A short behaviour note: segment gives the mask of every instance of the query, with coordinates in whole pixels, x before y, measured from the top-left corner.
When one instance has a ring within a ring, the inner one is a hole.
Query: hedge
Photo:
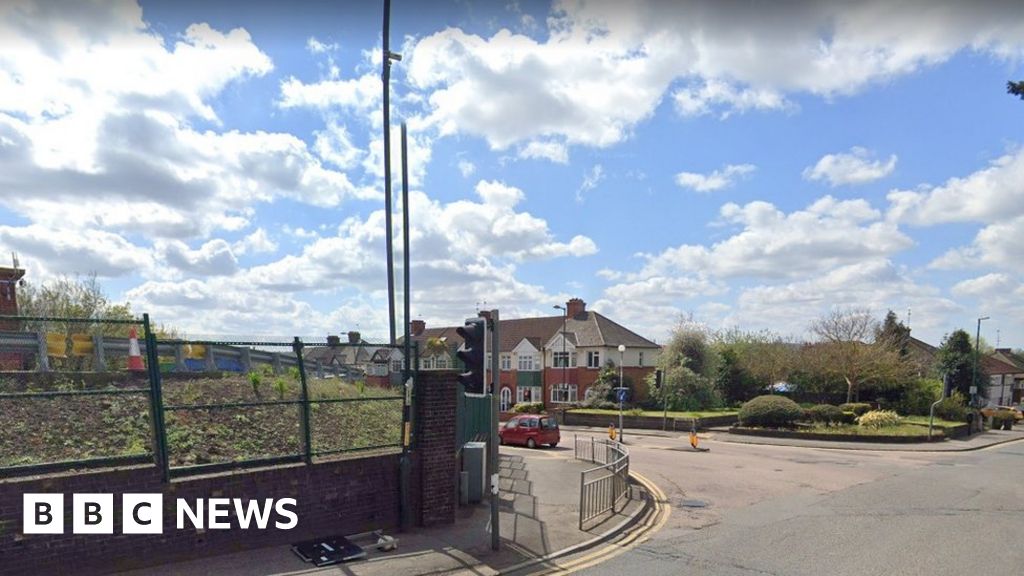
[[[766,395],[757,397],[745,403],[741,408],[738,415],[740,423],[745,426],[756,426],[781,428],[792,427],[796,422],[805,416],[804,410],[795,402],[791,399],[776,395]]]

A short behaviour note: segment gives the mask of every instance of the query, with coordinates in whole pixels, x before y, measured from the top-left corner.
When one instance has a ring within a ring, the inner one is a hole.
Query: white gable
[[[549,340],[545,347],[547,350],[561,352],[563,348],[563,338],[565,341],[565,351],[570,352],[575,351],[575,346],[571,339],[566,338],[565,339],[561,333],[558,333]]]
[[[517,354],[530,354],[538,352],[538,349],[533,346],[528,340],[524,338],[513,348],[513,352]]]

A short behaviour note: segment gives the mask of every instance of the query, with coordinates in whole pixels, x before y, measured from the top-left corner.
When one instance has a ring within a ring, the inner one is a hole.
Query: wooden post
[[[214,345],[212,344],[206,344],[205,365],[205,369],[212,372],[217,371],[217,368],[215,360]]]
[[[48,352],[46,334],[43,330],[37,333],[37,343],[38,341],[37,352],[38,357],[37,366],[37,370],[40,372],[49,372],[50,368],[48,360]]]
[[[272,362],[273,374],[278,375],[283,372],[281,360],[281,355],[278,353],[273,353],[272,358]]]
[[[248,373],[252,371],[252,364],[251,349],[247,347],[242,347],[240,357],[240,362],[244,373]]]
[[[178,344],[174,346],[175,363],[175,367],[176,371],[181,371],[183,372],[188,370],[188,366],[186,361],[184,345],[182,344]]]

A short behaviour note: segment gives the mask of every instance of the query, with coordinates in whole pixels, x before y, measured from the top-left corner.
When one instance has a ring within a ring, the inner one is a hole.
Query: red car
[[[501,444],[516,444],[525,445],[530,448],[545,444],[556,447],[560,440],[560,434],[557,422],[553,417],[538,415],[521,415],[510,418],[499,430],[499,437]]]

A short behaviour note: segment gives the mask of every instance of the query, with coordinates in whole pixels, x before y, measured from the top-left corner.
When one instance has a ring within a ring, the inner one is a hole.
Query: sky
[[[572,297],[647,337],[663,342],[683,317],[717,329],[769,330],[800,338],[814,319],[835,309],[867,308],[881,318],[891,309],[923,340],[936,344],[954,328],[973,329],[979,316],[986,342],[1024,347],[1024,101],[1006,93],[1006,81],[1024,79],[1024,4],[1017,2],[674,2],[393,0],[391,106],[396,272],[401,274],[399,123],[407,122],[412,316],[432,326],[457,324],[480,309],[498,308],[504,318],[560,314],[552,307]],[[383,2],[151,1],[44,2],[4,0],[0,4],[0,254],[16,252],[30,282],[95,273],[110,297],[190,335],[319,335],[357,330],[367,337],[388,337],[381,59]]]

